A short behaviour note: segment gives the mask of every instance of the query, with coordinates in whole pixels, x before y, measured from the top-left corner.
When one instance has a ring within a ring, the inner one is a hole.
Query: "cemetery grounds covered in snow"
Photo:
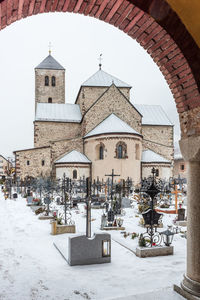
[[[0,192],[0,218],[1,222],[0,235],[0,300],[30,300],[39,299],[60,300],[83,299],[120,299],[121,296],[124,299],[153,299],[157,300],[162,299],[184,299],[180,296],[171,291],[173,284],[179,284],[183,277],[186,266],[186,239],[182,237],[180,233],[175,235],[173,240],[174,250],[174,255],[149,258],[139,258],[133,253],[138,243],[138,238],[132,240],[130,236],[124,238],[120,231],[108,231],[112,237],[111,263],[95,265],[77,266],[70,267],[68,264],[53,245],[55,241],[63,244],[67,251],[67,241],[69,234],[65,234],[54,236],[50,234],[51,229],[49,220],[39,220],[30,207],[26,207],[26,200],[20,197],[16,200],[4,199],[3,193]],[[135,208],[127,208],[123,217],[126,232],[131,232],[142,233],[146,230],[138,225],[137,208],[135,203]],[[76,232],[85,234],[86,220],[83,210],[72,209],[72,217],[76,225]],[[102,209],[92,209],[92,232],[103,232],[99,230],[101,221]],[[164,228],[158,231],[162,231],[166,229],[168,225],[172,225],[175,215],[169,215],[165,214],[163,218]],[[130,295],[136,295],[129,298]]]

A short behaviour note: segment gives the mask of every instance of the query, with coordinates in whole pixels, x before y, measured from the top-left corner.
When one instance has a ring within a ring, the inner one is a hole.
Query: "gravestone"
[[[107,218],[105,214],[104,213],[101,217],[101,229],[102,229],[107,226]]]
[[[114,220],[114,211],[113,213],[112,209],[110,209],[107,214],[107,219],[109,223],[112,223]]]
[[[183,208],[179,208],[178,211],[178,221],[184,221],[185,219],[185,209]]]
[[[124,197],[123,196],[122,201],[121,207],[124,208],[131,208],[131,203],[129,198]]]
[[[33,204],[33,196],[27,196],[27,204]]]
[[[145,223],[145,225],[158,225],[158,222],[162,214],[158,213],[155,210],[149,209],[148,210],[142,213],[143,218]]]
[[[104,263],[110,263],[111,261],[111,238],[110,234],[104,233],[102,234],[94,234],[94,236],[88,239],[85,235],[75,236],[69,237],[68,240],[68,262],[70,266],[79,265],[97,264]]]

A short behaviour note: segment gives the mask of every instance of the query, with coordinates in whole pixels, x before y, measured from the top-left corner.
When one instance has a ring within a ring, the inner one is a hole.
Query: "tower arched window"
[[[49,86],[49,76],[45,76],[45,86]]]
[[[73,179],[77,179],[77,170],[73,170]]]
[[[52,98],[50,96],[48,99],[48,103],[52,103]]]
[[[51,81],[52,86],[56,86],[56,80],[55,76],[52,76]]]
[[[116,146],[115,153],[116,153],[115,158],[121,159],[126,158],[128,158],[127,153],[127,145],[123,142],[119,142],[119,144],[118,142]]]
[[[101,146],[99,148],[99,159],[102,160],[104,159],[104,148],[105,147]]]

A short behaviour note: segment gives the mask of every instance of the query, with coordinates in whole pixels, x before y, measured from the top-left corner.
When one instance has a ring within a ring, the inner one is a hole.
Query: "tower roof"
[[[85,138],[92,136],[103,134],[117,133],[132,134],[140,135],[140,134],[114,114],[113,113],[110,115],[103,121],[92,130],[86,135],[85,134]]]
[[[35,69],[44,69],[59,70],[65,70],[51,55],[50,53]]]
[[[128,84],[107,73],[100,69],[82,84],[82,86],[102,87],[109,87],[113,83],[118,87],[125,87],[130,88],[132,87]]]
[[[74,150],[65,154],[59,159],[54,162],[56,163],[91,163],[91,162],[85,155],[78,151]]]

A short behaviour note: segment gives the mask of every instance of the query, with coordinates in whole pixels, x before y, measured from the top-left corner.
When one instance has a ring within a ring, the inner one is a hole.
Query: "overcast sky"
[[[48,46],[50,41],[52,45],[52,55],[66,70],[66,102],[74,103],[77,94],[81,84],[98,70],[98,58],[100,53],[103,53],[102,69],[107,72],[130,84],[133,87],[131,93],[131,100],[133,103],[148,104],[158,104],[162,106],[175,126],[175,133],[178,140],[179,136],[179,121],[174,100],[169,88],[158,67],[144,49],[134,40],[116,28],[108,24],[98,20],[80,15],[68,13],[53,13],[49,14],[43,14],[31,17],[15,22],[0,32],[0,149],[0,154],[6,156],[13,156],[12,151],[33,147],[34,96],[34,69],[48,54]]]

